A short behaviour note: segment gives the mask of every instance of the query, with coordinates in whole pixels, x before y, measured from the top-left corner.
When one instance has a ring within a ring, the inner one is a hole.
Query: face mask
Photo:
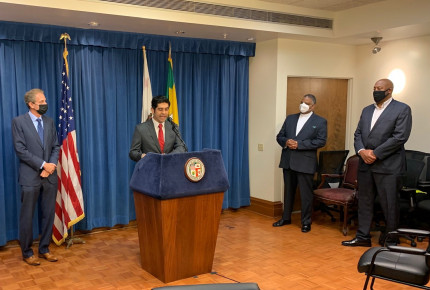
[[[42,115],[46,113],[48,109],[48,104],[40,104],[39,107],[40,108],[36,111],[41,115]]]
[[[373,91],[373,94],[374,100],[377,104],[378,103],[383,100],[386,96],[386,94],[385,93],[389,90],[384,90],[386,91]]]
[[[301,103],[299,107],[299,109],[301,113],[305,113],[308,112],[310,107],[308,107],[310,106],[304,103]]]

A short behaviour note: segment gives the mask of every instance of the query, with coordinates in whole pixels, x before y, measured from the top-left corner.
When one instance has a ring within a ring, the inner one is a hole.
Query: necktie
[[[162,130],[163,125],[161,124],[159,124],[158,127],[159,127],[158,136],[159,143],[161,150],[162,153],[164,153],[164,142],[165,144],[164,140],[163,129]]]
[[[41,121],[42,121],[41,118],[38,118],[36,119],[38,123],[37,128],[38,134],[41,140],[43,146],[44,142],[44,129],[43,129]]]

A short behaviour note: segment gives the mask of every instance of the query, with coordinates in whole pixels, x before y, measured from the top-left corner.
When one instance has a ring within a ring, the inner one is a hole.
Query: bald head
[[[394,85],[392,81],[388,79],[380,79],[375,83],[374,90],[384,90],[391,89],[390,94],[391,94],[394,87]]]

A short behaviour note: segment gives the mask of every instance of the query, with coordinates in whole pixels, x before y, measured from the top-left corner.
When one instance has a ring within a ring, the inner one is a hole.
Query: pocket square
[[[313,126],[311,127],[315,129],[316,127],[317,126]]]

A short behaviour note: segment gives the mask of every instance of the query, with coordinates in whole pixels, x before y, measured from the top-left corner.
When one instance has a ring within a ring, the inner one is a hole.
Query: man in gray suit
[[[305,233],[311,231],[311,220],[313,197],[312,185],[313,183],[313,177],[317,167],[317,149],[322,147],[326,144],[327,132],[327,120],[313,113],[316,103],[315,95],[308,94],[303,97],[299,107],[300,113],[288,115],[281,129],[276,138],[279,145],[283,148],[279,167],[283,168],[284,182],[285,187],[284,194],[284,210],[282,218],[272,225],[275,227],[291,224],[291,218],[297,185],[299,186],[301,199],[301,222],[302,226],[301,231]]]
[[[38,256],[52,262],[58,261],[57,259],[49,250],[49,245],[51,240],[55,209],[57,186],[57,178],[56,167],[60,149],[58,143],[55,123],[51,118],[44,116],[48,108],[43,90],[37,89],[32,89],[25,94],[24,99],[29,109],[29,112],[14,118],[12,121],[12,126],[13,140],[16,153],[20,161],[19,174],[19,183],[21,186],[21,206],[19,224],[19,240],[24,261],[32,266],[40,265],[40,261],[35,257],[32,249],[33,237],[33,218],[36,205],[39,198],[42,219],[41,220],[41,233],[38,252]]]
[[[171,153],[186,152],[186,147],[179,134],[179,131],[174,126],[172,122],[166,122],[170,105],[170,101],[164,96],[157,96],[152,99],[151,107],[152,118],[143,123],[136,125],[129,154],[130,158],[135,161],[138,161],[142,158],[149,152],[164,154]]]
[[[358,230],[354,239],[341,242],[345,246],[360,246],[371,247],[370,229],[373,216],[373,209],[376,192],[378,194],[380,202],[386,221],[386,233],[397,229],[399,220],[399,205],[398,200],[401,187],[401,175],[405,172],[406,162],[404,145],[409,137],[412,125],[412,114],[409,106],[392,98],[393,84],[389,79],[382,79],[375,82],[373,94],[375,103],[364,108],[354,136],[354,147],[360,158],[358,177],[359,198],[358,203]],[[383,243],[385,234],[381,234],[380,243]]]

